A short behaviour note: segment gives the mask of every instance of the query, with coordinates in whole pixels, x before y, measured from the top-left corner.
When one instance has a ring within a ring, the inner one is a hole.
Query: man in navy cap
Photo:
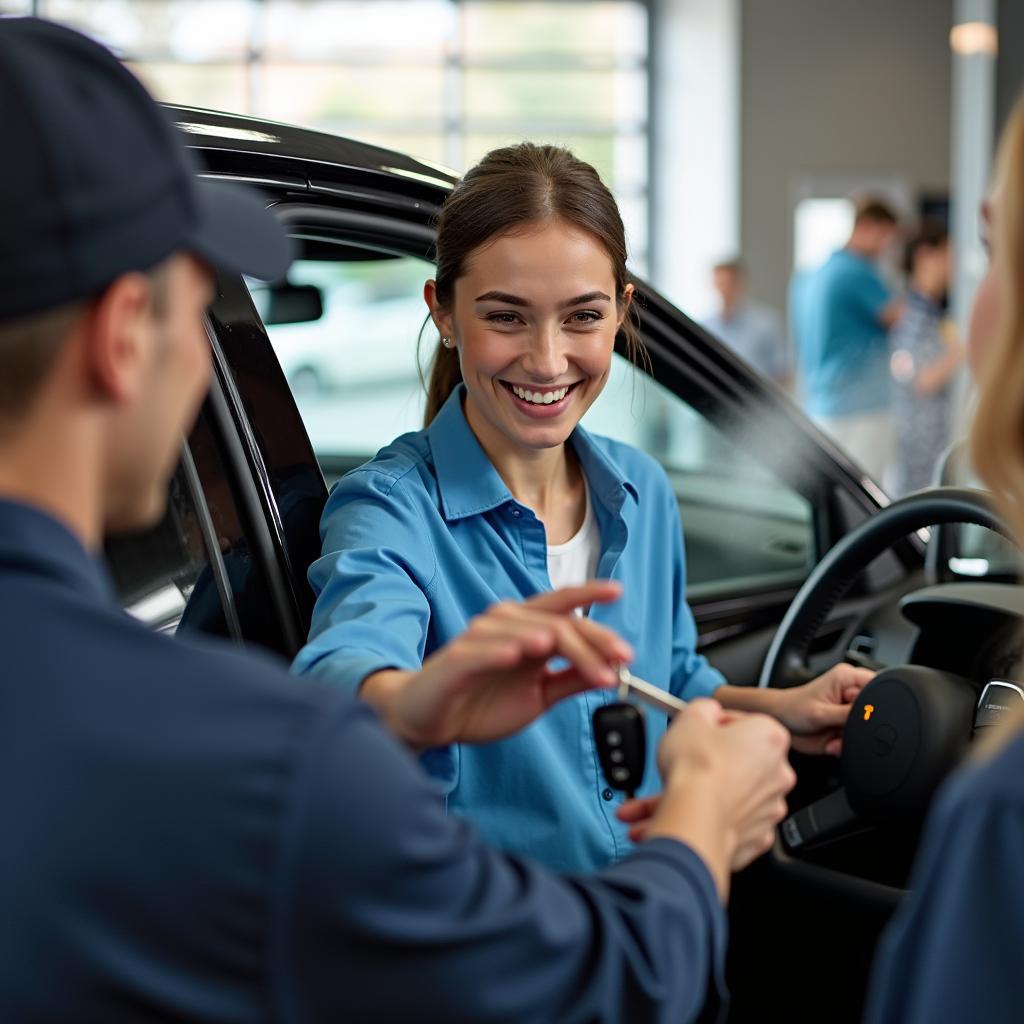
[[[468,826],[450,817],[412,757],[360,702],[235,649],[156,635],[123,614],[96,556],[106,531],[147,526],[160,517],[179,446],[207,387],[210,357],[201,317],[211,294],[210,265],[273,279],[288,266],[287,239],[256,197],[199,181],[172,129],[140,85],[107,51],[72,31],[33,19],[0,19],[0,117],[6,152],[0,167],[0,654],[0,1020],[294,1021],[685,1020],[720,1003],[728,873],[764,851],[792,780],[783,728],[759,715],[728,721],[714,702],[696,703],[678,716],[659,753],[666,786],[660,805],[632,808],[647,841],[628,859],[597,876],[568,880],[485,848]],[[629,657],[621,639],[578,626],[572,608],[614,596],[614,585],[597,583],[482,617],[465,638],[426,663],[410,709],[425,743],[504,734],[527,723],[552,702],[596,682],[612,660]],[[550,656],[569,657],[576,671],[549,673]],[[518,699],[487,702],[496,680]]]

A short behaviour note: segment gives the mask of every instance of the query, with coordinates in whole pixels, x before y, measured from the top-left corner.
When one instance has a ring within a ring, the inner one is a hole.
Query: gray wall
[[[741,238],[755,296],[783,311],[792,259],[791,189],[794,179],[807,174],[856,174],[905,177],[913,190],[931,193],[948,191],[950,142],[950,0],[741,0]]]
[[[1024,4],[1017,0],[998,0],[997,19],[999,38],[999,53],[997,61],[997,133],[1002,126],[1015,100],[1024,89]]]

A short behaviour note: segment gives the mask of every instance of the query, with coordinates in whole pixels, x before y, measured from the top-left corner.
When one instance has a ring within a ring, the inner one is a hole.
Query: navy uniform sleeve
[[[873,1024],[941,1024],[945,1022],[983,1021],[987,1024],[1018,1022],[1024,1017],[1024,1002],[1018,977],[1024,932],[1024,793],[1013,797],[998,791],[1000,763],[994,762],[957,779],[936,806],[922,846],[910,893],[883,939],[875,967],[867,1019]],[[1020,789],[1023,783],[1018,772],[1012,782]]]
[[[708,871],[691,849],[666,838],[645,844],[636,854],[599,875],[572,879],[486,848],[468,824],[443,813],[440,799],[411,759],[378,725],[369,710],[359,706],[336,715],[312,748],[300,780],[280,876],[275,956],[277,1008],[284,1019],[443,1022],[524,1022],[689,1021],[721,1002],[726,923]]]

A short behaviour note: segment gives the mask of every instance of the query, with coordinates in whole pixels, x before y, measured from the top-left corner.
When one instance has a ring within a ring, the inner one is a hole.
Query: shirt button
[[[522,511],[518,508],[513,508],[511,511],[511,515],[515,518],[519,519],[522,515]]]
[[[610,801],[614,798],[614,794],[611,788],[605,788],[602,793],[602,798],[606,801]]]

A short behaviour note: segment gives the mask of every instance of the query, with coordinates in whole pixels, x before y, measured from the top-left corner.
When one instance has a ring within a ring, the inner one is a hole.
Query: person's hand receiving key
[[[746,866],[771,847],[775,827],[786,814],[785,796],[795,784],[795,775],[786,758],[790,740],[786,729],[769,716],[725,711],[714,700],[695,700],[674,718],[659,747],[658,763],[664,784],[662,795],[625,802],[617,815],[631,826],[630,837],[635,841],[665,836],[683,841],[702,857],[712,874],[724,900],[730,873]]]

